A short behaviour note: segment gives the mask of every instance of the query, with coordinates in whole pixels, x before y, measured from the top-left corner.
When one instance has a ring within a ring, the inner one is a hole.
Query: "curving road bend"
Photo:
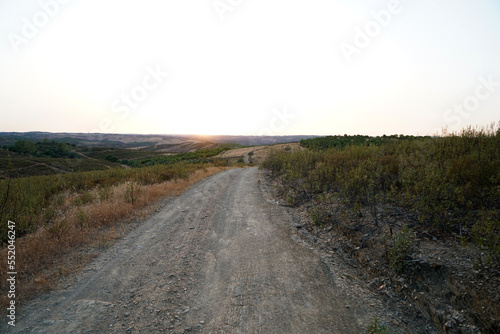
[[[293,222],[286,210],[265,200],[259,187],[260,172],[255,168],[229,170],[213,176],[197,184],[181,195],[169,201],[157,213],[102,254],[80,275],[71,279],[66,288],[38,297],[19,311],[20,318],[15,329],[0,326],[0,333],[40,333],[359,333],[363,332],[354,310],[345,308],[346,296],[323,271],[319,256],[312,250],[292,240],[289,227]]]

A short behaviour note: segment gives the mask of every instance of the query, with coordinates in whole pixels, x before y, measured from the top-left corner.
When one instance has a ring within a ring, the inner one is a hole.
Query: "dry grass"
[[[142,185],[134,184],[134,201],[130,201],[130,182],[110,188],[111,197],[100,201],[97,188],[89,194],[93,201],[83,205],[75,206],[75,198],[79,196],[67,194],[62,204],[56,207],[58,213],[50,222],[33,233],[16,240],[16,268],[18,274],[16,284],[16,304],[23,303],[40,293],[55,288],[61,276],[76,272],[96,256],[103,247],[107,247],[124,233],[132,228],[131,224],[125,224],[134,220],[142,220],[152,213],[160,200],[169,197],[178,195],[197,182],[209,176],[227,169],[223,167],[210,167],[196,171],[187,179],[179,179],[151,185]],[[0,264],[2,269],[0,273],[0,286],[3,292],[8,290],[6,278],[7,258],[7,248],[0,250]],[[9,300],[4,292],[0,297],[0,307],[5,307]]]
[[[254,153],[251,156],[251,163],[255,164],[259,164],[265,160],[272,150],[282,150],[289,147],[291,151],[301,150],[300,143],[287,143],[285,144],[265,145],[261,146],[257,146],[235,149],[229,150],[221,153],[216,157],[225,158],[240,158],[251,153]]]
[[[282,150],[290,148],[290,151],[295,152],[293,151],[303,150],[299,143],[288,143],[286,144],[278,144],[264,147],[264,148],[257,150],[254,151],[254,154],[251,159],[252,163],[256,164],[260,164],[261,163],[266,159],[273,150]]]

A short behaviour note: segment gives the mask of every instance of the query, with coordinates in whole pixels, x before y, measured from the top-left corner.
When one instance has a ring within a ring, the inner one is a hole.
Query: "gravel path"
[[[345,306],[349,297],[334,282],[324,269],[319,256],[311,249],[294,241],[290,236],[291,217],[286,210],[265,200],[258,185],[259,171],[255,168],[229,170],[210,177],[169,202],[153,216],[102,254],[82,274],[68,280],[63,289],[41,296],[18,311],[19,319],[14,331],[0,323],[0,332],[39,333],[330,333],[364,333],[361,322],[354,309]]]

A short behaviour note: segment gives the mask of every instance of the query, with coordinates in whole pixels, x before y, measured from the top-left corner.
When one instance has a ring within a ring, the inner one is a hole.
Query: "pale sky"
[[[201,1],[161,0],[0,0],[0,131],[101,132],[116,133],[169,134],[297,135],[360,134],[377,135],[398,133],[428,135],[445,126],[454,131],[469,124],[487,124],[500,120],[500,1],[496,0],[301,0],[205,0]]]

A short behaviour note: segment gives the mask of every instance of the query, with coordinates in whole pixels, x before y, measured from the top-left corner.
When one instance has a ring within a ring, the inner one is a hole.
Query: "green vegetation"
[[[0,149],[0,178],[12,178],[64,173],[79,171],[85,171],[109,169],[116,166],[114,159],[102,160],[90,159],[86,156],[79,154],[75,145],[61,142],[44,140],[36,143],[30,140],[17,140],[14,144]]]
[[[183,161],[188,161],[196,163],[206,161],[207,158],[213,157],[227,150],[231,149],[228,145],[223,147],[212,149],[203,149],[198,151],[192,152],[188,152],[165,156],[161,156],[135,160],[130,160],[125,162],[129,165],[133,167],[150,166],[161,164],[170,164],[177,163]]]
[[[304,139],[300,141],[301,146],[314,150],[324,150],[333,148],[337,148],[341,149],[351,145],[360,146],[380,146],[384,144],[406,140],[427,139],[431,137],[420,137],[400,135],[394,135],[386,136],[386,135],[374,137],[362,135],[349,136],[347,135],[342,136],[332,136],[320,137],[308,139]]]
[[[26,155],[38,157],[66,158],[79,158],[78,154],[74,152],[74,145],[69,144],[65,143],[45,140],[41,142],[37,142],[36,145],[33,141],[27,140],[17,140],[13,146],[8,147],[9,151],[15,152]]]
[[[53,174],[82,171],[103,170],[114,167],[117,165],[105,160],[83,159],[46,158],[28,157],[16,156],[18,157],[6,158],[0,158],[0,178],[11,178],[24,177]]]
[[[397,272],[400,273],[404,272],[407,266],[407,262],[406,261],[409,257],[410,251],[413,244],[412,233],[411,229],[407,225],[403,225],[402,229],[398,231],[394,237],[394,243],[393,248],[390,249],[389,254],[389,263],[392,269]]]
[[[15,135],[0,137],[0,141],[8,144],[0,147],[0,179],[65,173],[70,172],[100,170],[126,165],[132,167],[141,167],[162,164],[171,164],[183,161],[194,163],[205,162],[222,152],[242,145],[235,144],[218,144],[206,142],[193,142],[157,145],[151,142],[120,143],[107,140],[102,140],[87,145],[80,139],[65,138],[56,140],[41,139],[33,134]],[[176,151],[168,153],[157,151],[171,149]],[[204,148],[197,151],[191,151],[198,148]],[[39,138],[36,144],[34,138]],[[151,145],[144,148],[144,144]]]
[[[332,224],[334,203],[339,203],[343,210],[359,215],[368,211],[372,217],[374,224],[378,224],[381,210],[401,210],[412,216],[419,225],[445,235],[451,233],[464,236],[481,250],[489,253],[485,261],[499,265],[499,240],[500,222],[498,218],[500,207],[500,124],[486,128],[467,128],[461,132],[433,138],[411,138],[388,140],[379,145],[345,145],[325,150],[305,150],[293,152],[275,151],[263,162],[262,167],[270,170],[272,177],[279,181],[278,189],[289,205],[297,205],[305,201],[314,201],[317,205],[311,210],[313,221],[319,224]],[[321,138],[306,141],[306,146],[318,147],[310,143],[321,143]],[[398,258],[394,263],[401,263]],[[403,242],[399,245],[405,249]]]
[[[16,236],[20,237],[50,223],[51,218],[54,214],[50,208],[55,203],[62,203],[66,194],[70,193],[75,195],[73,199],[73,204],[78,207],[99,199],[101,201],[108,199],[111,195],[110,187],[121,184],[127,183],[126,197],[132,204],[140,191],[139,185],[149,185],[177,179],[186,178],[196,170],[206,168],[208,164],[190,164],[181,162],[176,164],[164,165],[158,165],[141,168],[130,169],[116,168],[98,171],[68,173],[64,174],[50,175],[0,180],[0,221],[5,222],[9,220],[16,222]],[[60,222],[51,225],[51,232],[56,237],[65,232],[65,222]],[[2,243],[6,242],[7,234],[6,229],[8,224],[0,224],[0,239]],[[85,224],[85,217],[79,217],[83,224]],[[93,189],[98,192],[95,197]]]
[[[85,147],[77,147],[76,151],[88,157],[95,159],[107,160],[107,157],[115,157],[119,160],[128,159],[140,159],[161,156],[165,153],[131,149],[127,149],[111,147],[105,147],[87,146]]]
[[[367,334],[389,334],[391,333],[389,330],[387,326],[383,325],[380,324],[380,321],[378,317],[375,317],[370,325],[368,329]]]
[[[117,162],[118,160],[119,159],[115,156],[111,155],[106,155],[105,160],[107,160],[111,162]]]
[[[125,194],[126,202],[134,204],[141,190],[140,186],[158,183],[174,179],[186,178],[197,169],[206,167],[209,160],[214,164],[220,166],[228,164],[225,159],[213,159],[213,157],[226,150],[230,149],[235,145],[222,145],[218,148],[168,155],[161,153],[109,147],[77,147],[73,144],[45,140],[35,143],[30,140],[22,139],[0,150],[0,221],[11,220],[17,222],[17,237],[33,231],[51,221],[56,212],[50,207],[52,203],[64,201],[65,194],[72,193],[72,204],[78,208],[96,200],[102,202],[108,200],[112,195],[111,187],[123,183],[128,183]],[[56,224],[50,224],[51,233],[56,237],[65,231],[64,221]],[[0,228],[0,241],[5,243],[7,235],[4,224]],[[117,168],[119,162],[135,168]],[[83,226],[85,219],[81,215],[77,218]]]

